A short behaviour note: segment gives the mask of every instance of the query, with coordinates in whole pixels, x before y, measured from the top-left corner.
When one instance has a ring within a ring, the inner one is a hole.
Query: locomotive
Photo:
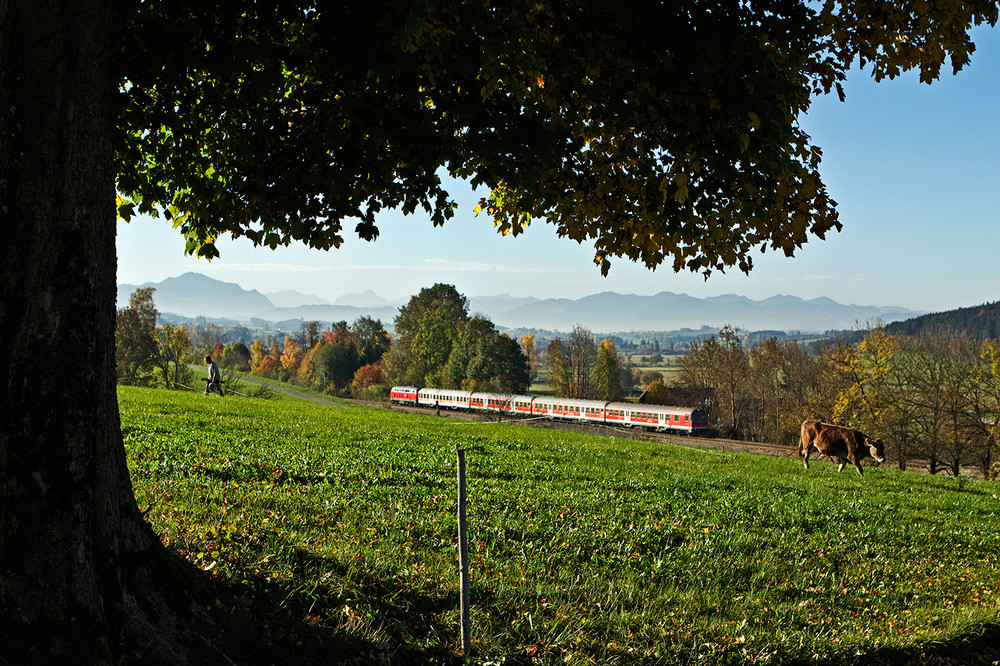
[[[710,430],[706,414],[702,409],[694,408],[522,395],[501,395],[477,392],[445,389],[396,386],[389,391],[392,404],[417,406],[464,411],[470,411],[598,424],[645,428],[658,431],[669,431],[695,435],[706,433]]]

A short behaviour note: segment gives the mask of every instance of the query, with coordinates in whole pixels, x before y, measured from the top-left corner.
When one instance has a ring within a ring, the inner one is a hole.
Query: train
[[[464,411],[471,411],[597,424],[643,428],[651,430],[696,435],[709,434],[710,430],[705,410],[696,408],[524,395],[503,395],[459,390],[394,386],[390,391],[391,404],[415,406]]]

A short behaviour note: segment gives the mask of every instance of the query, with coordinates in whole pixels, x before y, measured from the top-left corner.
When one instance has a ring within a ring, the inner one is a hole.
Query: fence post
[[[465,449],[457,449],[458,482],[458,532],[460,587],[460,602],[462,649],[464,654],[468,655],[471,651],[471,637],[469,575],[469,567],[467,539],[466,484]]]

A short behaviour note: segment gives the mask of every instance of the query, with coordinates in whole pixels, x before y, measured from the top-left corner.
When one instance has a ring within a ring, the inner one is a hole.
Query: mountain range
[[[777,295],[760,301],[732,294],[702,299],[666,291],[650,296],[606,292],[575,299],[543,299],[503,295],[469,298],[470,312],[483,314],[502,328],[533,328],[565,332],[578,324],[598,333],[646,330],[672,330],[731,324],[745,330],[775,330],[813,332],[853,328],[878,319],[888,324],[925,314],[904,307],[844,305],[825,297],[808,300],[793,296]],[[293,320],[331,322],[345,320],[350,322],[365,314],[391,325],[402,303],[391,303],[370,291],[342,296],[332,303],[310,294],[294,291],[265,294],[195,273],[187,273],[161,282],[138,285],[118,284],[118,308],[127,306],[130,294],[138,287],[152,287],[154,303],[159,311],[183,317],[204,317],[208,320],[287,322]]]

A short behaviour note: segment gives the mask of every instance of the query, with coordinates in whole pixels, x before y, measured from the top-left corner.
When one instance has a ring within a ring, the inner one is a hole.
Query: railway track
[[[696,437],[670,433],[661,433],[619,426],[591,424],[567,421],[555,421],[547,419],[528,419],[506,415],[496,415],[440,409],[440,417],[487,422],[501,422],[530,427],[545,428],[647,441],[656,441],[709,450],[743,452],[778,457],[799,458],[797,441],[784,445],[709,437]],[[906,471],[922,474],[929,474],[929,464],[923,460],[910,460],[905,467]],[[435,409],[416,406],[392,405],[390,409],[414,413],[435,414]],[[972,466],[963,467],[962,474],[975,478],[984,478],[981,470]],[[896,469],[901,468],[897,462],[887,460],[881,467]],[[385,402],[357,402],[375,407],[387,408]]]
[[[721,438],[688,436],[672,433],[655,432],[638,428],[630,428],[622,426],[553,420],[541,418],[525,418],[509,415],[489,414],[403,405],[391,405],[391,409],[404,412],[426,414],[438,414],[442,417],[484,422],[500,422],[529,427],[544,428],[646,441],[655,441],[711,450],[745,452],[778,457],[798,457],[797,446],[784,446],[766,443],[735,440]]]
[[[711,437],[698,437],[669,433],[652,432],[638,428],[567,421],[555,421],[543,418],[524,418],[508,415],[486,414],[442,409],[438,411],[441,417],[484,422],[500,422],[529,427],[544,428],[646,441],[655,441],[709,450],[751,453],[776,457],[799,458],[797,441],[786,445]],[[423,414],[433,414],[437,411],[432,408],[404,405],[392,405],[388,409]],[[905,468],[906,471],[922,474],[929,474],[929,465],[924,460],[910,460]],[[972,466],[963,468],[963,474],[976,478],[983,478],[981,471]],[[880,467],[900,469],[897,462],[887,461]],[[385,402],[357,402],[371,406],[386,408]]]

